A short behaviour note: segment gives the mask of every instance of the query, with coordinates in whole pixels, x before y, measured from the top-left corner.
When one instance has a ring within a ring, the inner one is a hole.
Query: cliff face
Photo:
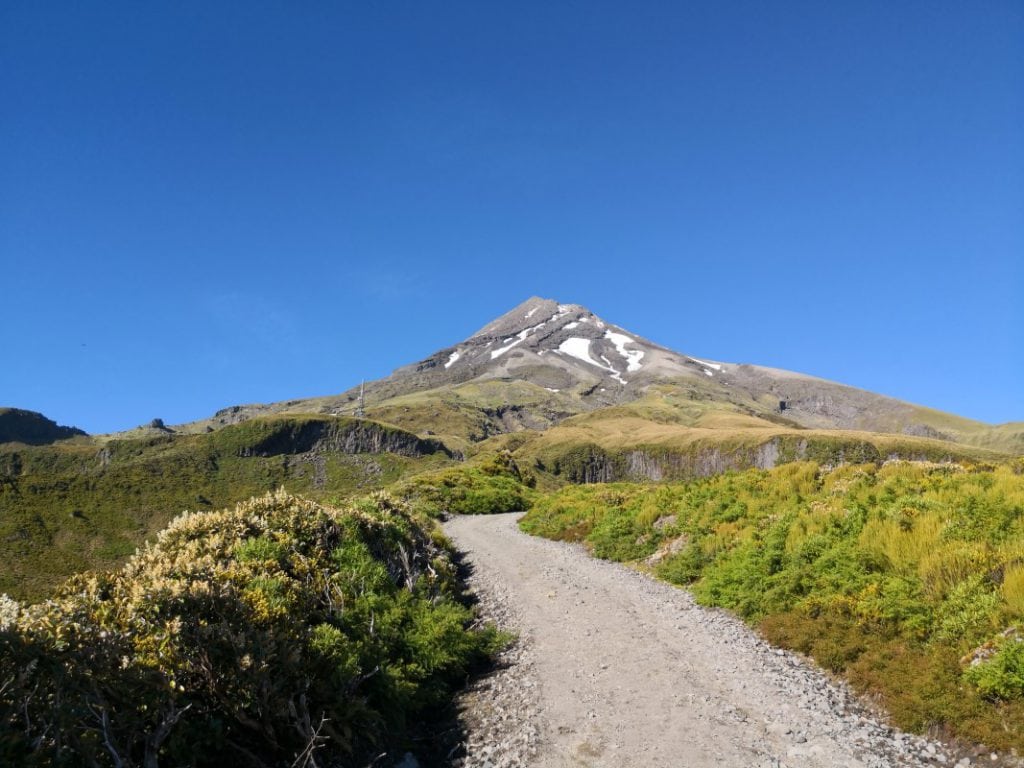
[[[245,457],[265,457],[274,455],[315,453],[372,454],[388,453],[409,457],[420,457],[440,452],[452,457],[451,452],[438,440],[421,438],[411,433],[371,421],[348,419],[318,419],[269,421],[263,425],[265,429],[252,443],[240,445],[237,455]]]
[[[82,430],[74,427],[61,426],[40,413],[14,408],[0,408],[0,443],[15,442],[31,445],[46,445],[57,441],[88,434]]]
[[[920,461],[951,461],[959,457],[956,451],[937,442],[933,447],[917,443],[879,445],[849,437],[804,437],[785,436],[773,438],[755,446],[737,445],[695,445],[685,448],[674,448],[661,446],[638,446],[624,450],[609,450],[595,444],[571,446],[539,460],[542,468],[573,483],[588,483],[686,480],[751,468],[768,469],[790,461],[811,460],[830,465],[877,462],[893,459]]]

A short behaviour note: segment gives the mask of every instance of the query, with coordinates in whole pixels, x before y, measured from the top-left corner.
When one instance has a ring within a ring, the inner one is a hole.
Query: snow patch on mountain
[[[570,314],[570,305],[558,304],[556,313],[546,322],[554,322]]]
[[[577,337],[570,337],[562,342],[557,350],[593,365],[598,365],[589,355],[590,340]]]
[[[710,363],[705,361],[690,357],[689,359],[703,366],[720,372],[723,367],[719,364]]]
[[[604,337],[612,341],[620,355],[627,361],[627,372],[634,372],[640,370],[641,366],[641,361],[645,354],[644,350],[627,350],[625,345],[628,343],[636,343],[634,339],[624,334],[618,333],[608,330]]]
[[[626,384],[619,371],[614,368],[607,359],[602,356],[605,366],[593,359],[590,355],[590,348],[591,340],[578,337],[570,337],[562,342],[557,351],[567,354],[591,365],[610,372],[615,379],[622,384]]]
[[[448,360],[444,365],[447,370],[453,364],[460,358],[460,354],[457,350],[451,353],[451,354]]]
[[[516,337],[510,337],[502,340],[502,344],[507,345],[491,351],[491,360],[496,359],[508,351],[521,343],[532,333],[547,323],[546,321],[521,331]]]

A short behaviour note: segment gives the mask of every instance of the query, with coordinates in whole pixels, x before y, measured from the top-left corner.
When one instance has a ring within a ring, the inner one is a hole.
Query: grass
[[[551,538],[584,541],[596,556],[643,564],[650,559],[658,576],[690,588],[701,603],[729,608],[760,628],[772,642],[810,654],[829,670],[845,674],[857,687],[880,698],[900,726],[918,731],[935,728],[1000,749],[1024,749],[1024,644],[1015,640],[1024,624],[1024,468],[1020,461],[992,467],[896,462],[828,468],[813,462],[797,462],[766,471],[752,470],[683,483],[658,485],[606,484],[571,486],[537,500],[522,522],[525,531]]]
[[[548,427],[556,420],[584,410],[585,406],[570,393],[554,393],[529,382],[492,380],[412,393],[391,398],[381,404],[370,407],[367,412],[372,417],[420,434],[437,434],[448,445],[469,452],[474,444],[496,435],[530,427]],[[517,414],[525,414],[525,421],[516,419]]]
[[[914,406],[914,416],[918,422],[929,426],[944,434],[948,434],[952,439],[971,445],[1014,455],[1024,455],[1024,422],[1014,422],[996,425],[986,424],[925,407]]]

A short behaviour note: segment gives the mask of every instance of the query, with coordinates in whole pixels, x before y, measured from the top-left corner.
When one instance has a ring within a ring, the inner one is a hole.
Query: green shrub
[[[654,571],[658,577],[676,585],[686,586],[698,579],[706,566],[708,561],[701,548],[691,543],[675,556],[671,556],[663,560],[656,565]]]
[[[965,650],[969,647],[977,645],[997,628],[1000,615],[1000,604],[999,595],[991,581],[980,574],[976,574],[956,585],[939,605],[936,612],[936,626],[935,635],[937,639]]]
[[[406,725],[438,708],[471,666],[495,651],[502,639],[491,629],[471,631],[472,613],[456,600],[454,570],[448,554],[403,503],[379,493],[339,511],[280,492],[245,502],[233,510],[182,515],[116,573],[75,576],[45,603],[23,607],[6,598],[0,606],[0,764],[195,766],[292,764],[310,747],[327,762],[361,762],[383,738],[400,739]]]
[[[532,475],[522,473],[509,454],[504,452],[492,456],[474,465],[466,465],[438,472],[422,474],[400,484],[392,490],[395,494],[413,504],[426,515],[436,517],[445,514],[495,514],[528,510],[532,505],[534,496]]]
[[[235,556],[240,563],[256,562],[271,562],[280,563],[283,559],[287,550],[283,543],[266,538],[248,538],[235,547]]]
[[[0,574],[0,590],[23,600],[42,600],[70,575],[91,569],[117,568],[145,541],[153,537],[183,510],[218,509],[280,487],[314,498],[351,498],[392,483],[408,473],[450,465],[452,460],[440,444],[374,422],[322,416],[256,418],[206,434],[166,434],[148,438],[25,447],[0,446]]]
[[[602,558],[620,561],[634,560],[647,556],[654,551],[656,538],[649,533],[645,534],[642,528],[636,523],[635,516],[626,510],[612,509],[597,522],[587,539],[595,555]]]
[[[989,659],[968,667],[964,673],[964,679],[976,686],[983,696],[990,699],[1005,700],[1024,698],[1024,640],[1015,637],[1003,641],[999,644],[996,651]]]

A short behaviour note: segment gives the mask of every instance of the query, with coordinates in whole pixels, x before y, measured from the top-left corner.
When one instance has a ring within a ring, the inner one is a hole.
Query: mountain
[[[332,396],[225,408],[205,420],[168,427],[156,421],[128,432],[90,437],[30,412],[2,409],[0,442],[0,460],[0,591],[38,597],[71,572],[114,566],[183,509],[218,508],[279,487],[325,500],[340,499],[436,472],[471,472],[497,457],[526,473],[541,490],[575,482],[688,479],[746,467],[768,468],[802,458],[826,464],[881,462],[894,458],[972,463],[999,462],[1024,452],[1024,424],[987,425],[802,374],[689,356],[666,348],[605,320],[583,307],[533,297],[470,336],[380,380]],[[449,477],[440,484],[452,488],[460,482]]]
[[[0,443],[22,443],[28,445],[43,445],[79,436],[86,436],[86,432],[75,427],[61,426],[37,412],[7,407],[0,407]]]
[[[491,322],[465,340],[399,369],[385,379],[365,384],[363,412],[368,416],[421,434],[440,435],[451,447],[472,451],[473,446],[501,434],[547,430],[556,426],[601,421],[601,433],[609,432],[609,417],[627,417],[681,429],[717,430],[720,435],[752,430],[799,430],[859,432],[952,443],[1014,454],[1024,453],[1024,423],[993,426],[803,374],[759,366],[698,358],[668,349],[601,318],[583,306],[533,297]],[[185,431],[215,429],[261,415],[287,413],[356,414],[361,406],[358,386],[336,396],[226,408],[208,419],[179,427]]]

